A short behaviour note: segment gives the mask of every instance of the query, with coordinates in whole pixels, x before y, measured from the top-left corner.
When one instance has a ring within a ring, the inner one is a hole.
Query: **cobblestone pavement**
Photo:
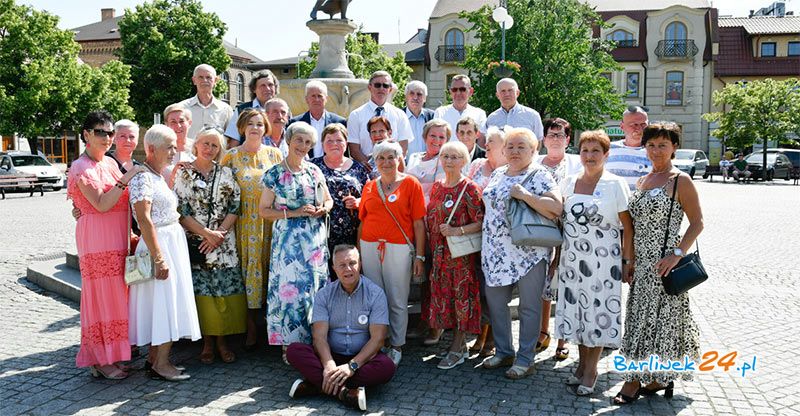
[[[594,396],[576,399],[562,384],[574,364],[577,350],[573,345],[570,358],[561,364],[552,360],[554,345],[537,357],[538,374],[522,381],[505,380],[501,370],[489,371],[477,368],[477,359],[448,372],[436,369],[435,347],[408,346],[397,375],[389,385],[368,393],[369,411],[388,415],[581,414],[616,412],[623,414],[800,414],[800,379],[794,371],[797,325],[800,316],[798,252],[800,188],[785,183],[740,185],[696,181],[704,208],[706,229],[701,238],[703,259],[712,279],[692,291],[693,310],[701,332],[703,351],[738,352],[737,367],[757,356],[756,369],[743,377],[736,370],[699,373],[693,382],[679,382],[672,401],[659,396],[622,408],[610,407],[609,400],[621,386],[621,376],[613,371],[612,352],[604,355]],[[240,354],[235,364],[202,365],[196,358],[200,346],[182,342],[175,350],[176,359],[186,366],[193,379],[182,384],[148,380],[140,370],[124,381],[97,380],[74,364],[80,336],[78,304],[48,293],[24,280],[25,268],[32,258],[74,248],[74,222],[69,216],[69,205],[63,191],[30,198],[23,194],[11,194],[0,206],[0,414],[144,414],[148,413],[326,415],[353,413],[327,397],[293,401],[287,396],[288,388],[298,374],[280,362],[278,349]],[[132,364],[141,368],[142,358]]]

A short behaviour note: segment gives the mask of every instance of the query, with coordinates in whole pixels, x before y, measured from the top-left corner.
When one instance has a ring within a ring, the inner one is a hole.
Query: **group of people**
[[[167,125],[154,125],[144,135],[145,160],[140,164],[131,158],[138,141],[138,125],[126,119],[115,123],[106,111],[91,112],[83,126],[86,151],[70,168],[68,194],[75,204],[76,231],[83,283],[81,311],[82,340],[77,366],[90,366],[94,375],[115,379],[127,377],[131,346],[150,345],[146,366],[151,377],[174,381],[188,380],[188,373],[169,361],[170,344],[182,338],[203,341],[200,362],[232,362],[237,358],[225,337],[245,333],[244,350],[258,348],[258,325],[265,307],[268,345],[282,346],[282,359],[303,374],[289,389],[292,397],[326,393],[364,411],[366,405],[365,387],[389,382],[400,363],[406,339],[423,338],[426,345],[437,345],[444,330],[452,330],[452,341],[440,356],[437,368],[452,369],[477,352],[485,369],[506,368],[505,377],[517,380],[535,373],[535,355],[549,348],[549,311],[555,307],[556,360],[569,358],[569,343],[578,344],[578,365],[566,382],[577,396],[593,394],[602,348],[620,348],[626,359],[641,360],[654,353],[665,359],[699,358],[698,330],[692,318],[687,295],[667,296],[661,282],[702,231],[702,214],[692,179],[672,166],[671,159],[680,144],[680,129],[673,123],[650,124],[642,107],[630,107],[622,116],[625,139],[613,143],[603,131],[584,131],[577,140],[579,156],[566,154],[573,130],[565,119],[542,120],[536,111],[517,102],[519,91],[514,79],[501,79],[496,86],[501,107],[489,115],[468,103],[473,91],[466,75],[453,76],[450,88],[453,103],[433,111],[423,108],[428,88],[416,80],[406,86],[407,107],[401,110],[388,102],[394,87],[390,74],[379,70],[369,79],[370,100],[345,118],[326,111],[327,87],[317,80],[306,84],[308,111],[292,119],[286,102],[277,97],[280,83],[269,70],[257,73],[250,85],[254,100],[232,109],[211,94],[217,77],[212,67],[200,64],[193,75],[198,95],[164,110]],[[564,243],[557,248],[514,244],[507,215],[513,198],[561,226]],[[691,378],[691,374],[668,372],[625,373],[626,383],[613,402],[624,405],[663,388],[671,393],[675,378]],[[125,287],[125,256],[132,251],[152,257],[154,279]],[[421,325],[409,331],[408,302],[412,283],[421,284]],[[482,250],[454,256],[450,245],[459,236],[480,239]],[[516,287],[519,298],[519,339],[515,350],[509,303]],[[623,332],[621,295],[623,282],[631,286]],[[685,212],[690,226],[682,237],[678,233]],[[132,235],[141,241],[131,249]],[[667,224],[667,208],[675,208]]]

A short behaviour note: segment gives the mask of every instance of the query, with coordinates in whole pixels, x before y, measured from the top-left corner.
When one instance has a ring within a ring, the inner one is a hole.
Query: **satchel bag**
[[[447,236],[446,239],[450,252],[451,258],[456,258],[460,257],[481,251],[482,245],[482,232],[476,232],[478,233],[473,233],[455,236]],[[468,183],[465,181],[464,186],[457,199],[446,222],[446,225],[450,223],[455,212],[465,192]]]
[[[125,261],[125,271],[124,278],[125,282],[128,286],[139,283],[151,280],[153,279],[153,264],[149,250],[138,253],[130,254],[131,246],[131,241],[130,237],[131,229],[131,216],[129,212],[128,219],[128,243]]]
[[[550,247],[556,247],[561,245],[563,241],[563,237],[557,223],[553,220],[547,219],[532,208],[524,201],[509,196],[506,205],[506,218],[513,245],[527,246]],[[539,169],[536,169],[523,180],[522,185],[529,181],[536,173]]]
[[[670,295],[679,295],[702,283],[709,278],[701,262],[699,251],[699,245],[696,240],[696,251],[688,254],[681,258],[678,263],[669,273],[666,277],[662,278],[662,282],[666,293]],[[677,187],[678,178],[676,176],[667,219],[667,226],[662,247],[662,259],[665,254],[669,230],[669,226]]]
[[[203,242],[203,238],[195,234],[190,234],[187,239],[188,250],[189,254],[190,263],[194,265],[202,265],[206,263],[206,254],[201,252],[199,246]],[[212,181],[209,199],[209,211],[205,228],[210,227],[210,221],[214,211],[214,188],[216,183],[217,171],[218,167],[214,161],[214,171],[212,177]]]

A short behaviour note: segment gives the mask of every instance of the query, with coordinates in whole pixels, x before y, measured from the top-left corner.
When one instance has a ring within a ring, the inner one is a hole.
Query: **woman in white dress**
[[[190,375],[184,374],[169,361],[169,354],[172,342],[186,337],[194,341],[200,339],[201,335],[195,303],[190,263],[185,232],[179,223],[178,200],[161,174],[177,152],[175,133],[165,125],[155,125],[146,132],[144,139],[146,158],[144,165],[148,170],[135,176],[129,183],[130,201],[134,209],[134,214],[142,233],[143,244],[137,246],[137,253],[149,251],[153,262],[154,279],[129,286],[129,337],[132,344],[140,346],[150,344],[148,360],[145,366],[152,378],[173,381],[187,380]]]
[[[573,392],[580,397],[592,394],[597,377],[597,367],[603,348],[619,348],[621,340],[621,290],[623,276],[627,276],[633,254],[633,225],[628,209],[629,188],[625,180],[603,169],[610,147],[610,139],[602,130],[582,132],[579,141],[580,159],[585,171],[562,179],[560,187],[565,202],[562,217],[564,242],[562,246],[558,271],[558,293],[556,306],[555,337],[578,344],[579,354],[578,366],[574,374],[568,378],[567,384],[574,387]]]

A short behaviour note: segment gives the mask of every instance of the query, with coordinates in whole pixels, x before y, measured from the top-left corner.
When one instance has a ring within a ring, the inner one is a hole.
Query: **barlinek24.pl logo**
[[[717,350],[711,350],[701,355],[701,359],[699,363],[690,357],[686,356],[681,359],[666,359],[662,358],[657,355],[650,355],[648,359],[644,360],[628,360],[624,357],[620,355],[613,356],[614,370],[618,372],[654,372],[663,371],[686,372],[707,372],[712,371],[718,368],[726,372],[730,371],[732,368],[744,377],[750,372],[756,371],[757,357],[755,355],[750,359],[743,361],[738,366],[735,358],[739,355],[737,351],[732,351],[721,355]]]

